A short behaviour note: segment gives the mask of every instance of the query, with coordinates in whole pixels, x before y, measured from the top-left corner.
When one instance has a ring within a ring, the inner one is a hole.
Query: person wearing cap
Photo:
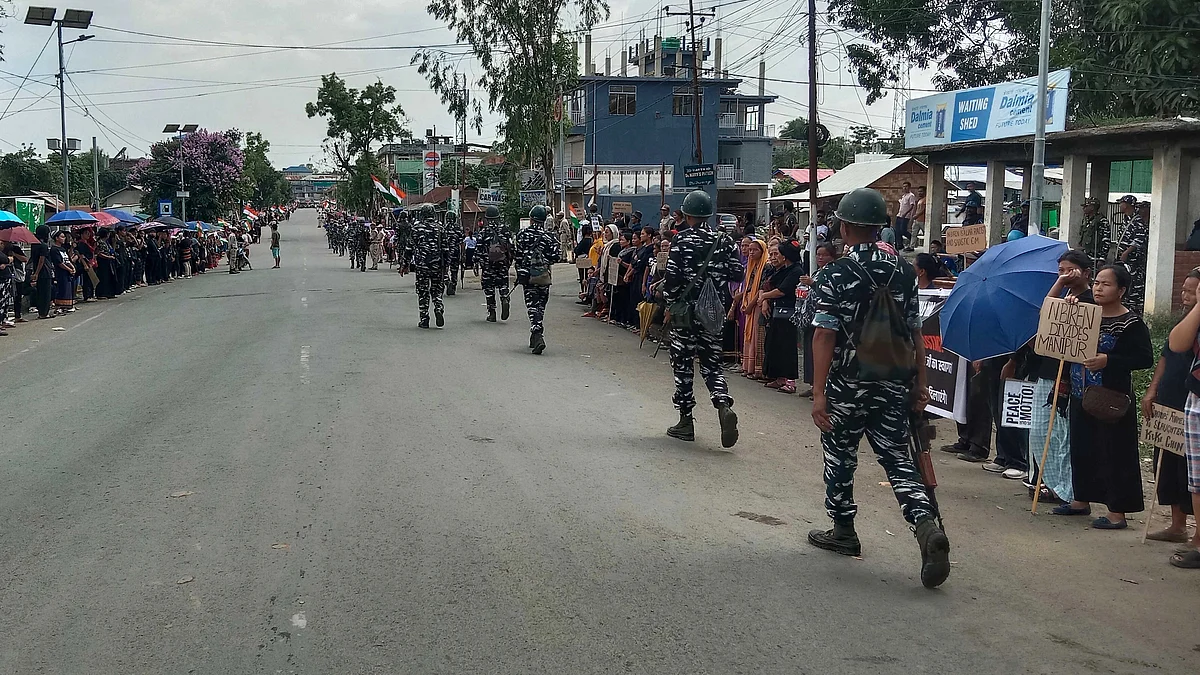
[[[983,224],[982,203],[982,195],[978,192],[976,183],[969,183],[969,192],[965,199],[961,210],[960,211],[963,215],[963,226]]]
[[[674,220],[671,216],[670,206],[664,203],[660,207],[660,218],[657,230],[663,232],[673,228]]]
[[[686,441],[695,441],[692,411],[696,404],[694,393],[695,360],[699,360],[701,373],[718,414],[723,448],[732,448],[738,440],[737,416],[732,409],[733,403],[721,365],[723,352],[721,331],[707,332],[696,312],[696,305],[708,281],[720,296],[724,307],[731,304],[730,283],[740,282],[745,272],[732,239],[724,233],[711,230],[708,223],[714,212],[711,196],[705,190],[695,190],[686,196],[681,208],[689,226],[672,239],[663,291],[668,310],[667,322],[671,327],[670,360],[674,374],[675,391],[673,402],[680,415],[679,422],[666,431],[669,436]],[[686,311],[692,318],[674,316],[675,311]]]
[[[1138,199],[1132,195],[1125,195],[1119,201],[1123,214],[1123,222],[1118,231],[1114,231],[1112,237],[1116,243],[1116,262],[1126,267],[1131,277],[1131,284],[1123,301],[1124,305],[1139,315],[1143,313],[1146,281],[1146,266],[1148,247],[1148,230],[1145,222],[1138,212]]]
[[[918,307],[917,277],[911,265],[896,255],[882,252],[875,243],[875,231],[887,221],[887,204],[879,191],[860,187],[843,196],[837,211],[848,253],[819,270],[811,299],[815,306],[813,348],[814,369],[813,422],[821,430],[826,490],[825,507],[834,524],[831,530],[814,530],[807,535],[811,545],[844,555],[861,556],[861,546],[853,524],[858,511],[852,495],[859,443],[865,434],[901,507],[905,519],[913,528],[921,553],[921,580],[929,589],[942,584],[950,573],[949,542],[935,521],[937,515],[909,451],[910,414],[922,412],[928,400],[924,351]],[[874,346],[887,348],[887,360],[878,351],[859,353],[869,315],[878,320],[876,292],[885,288],[895,311],[889,319],[903,318],[906,333],[889,332],[891,340]]]
[[[432,297],[437,328],[444,327],[443,287],[446,281],[446,270],[452,244],[455,248],[458,243],[446,240],[441,226],[437,221],[434,206],[428,203],[421,205],[419,214],[413,224],[411,236],[402,257],[401,274],[406,274],[410,269],[415,272],[415,283],[419,308],[419,328],[429,329],[429,306]]]
[[[446,290],[446,296],[455,296],[459,279],[459,272],[463,262],[463,243],[466,235],[456,212],[450,211],[444,215],[443,239],[448,250]]]
[[[1108,220],[1099,210],[1100,205],[1098,199],[1088,198],[1082,203],[1083,213],[1079,249],[1091,258],[1094,264],[1107,260],[1108,254],[1106,243],[1110,236],[1110,228]]]
[[[1021,200],[1018,212],[1011,217],[1009,228],[1009,241],[1028,235],[1029,221],[1029,200]],[[1011,233],[1015,231],[1021,234],[1017,237],[1013,237]]]
[[[485,225],[478,236],[477,249],[483,257],[481,285],[485,294],[488,313],[487,322],[496,322],[496,296],[499,292],[501,306],[501,320],[507,320],[510,313],[508,271],[513,261],[513,244],[511,234],[501,221],[499,209],[495,206],[488,206],[485,211]]]

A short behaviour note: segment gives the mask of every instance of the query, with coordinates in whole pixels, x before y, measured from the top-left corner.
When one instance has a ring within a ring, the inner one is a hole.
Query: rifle
[[[935,492],[938,485],[929,448],[934,429],[926,422],[922,414],[909,410],[910,432],[909,449],[914,463],[924,486],[940,528],[945,532],[945,530]]]

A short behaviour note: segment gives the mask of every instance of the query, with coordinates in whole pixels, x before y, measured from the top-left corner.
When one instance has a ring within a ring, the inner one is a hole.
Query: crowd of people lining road
[[[70,229],[41,225],[34,233],[35,243],[4,242],[0,249],[0,337],[8,336],[10,330],[33,319],[51,319],[75,312],[78,305],[110,300],[148,286],[157,286],[216,270],[223,258],[235,274],[249,265],[249,247],[260,242],[264,227],[270,227],[273,256],[279,266],[277,222],[290,216],[290,209],[265,213],[252,223],[225,226],[223,230],[211,231],[192,225],[193,230],[159,226],[153,221],[143,224],[119,223],[109,227],[91,225]]]

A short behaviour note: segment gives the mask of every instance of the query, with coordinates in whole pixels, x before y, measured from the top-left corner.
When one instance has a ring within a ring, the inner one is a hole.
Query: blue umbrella
[[[118,209],[107,209],[103,211],[119,219],[121,222],[129,224],[140,224],[144,222],[144,219],[125,211]]]
[[[942,342],[945,348],[969,360],[980,360],[1015,352],[1036,335],[1041,305],[1057,278],[1058,257],[1069,249],[1067,243],[1036,235],[991,247],[959,276],[954,288],[941,311]]]
[[[17,216],[9,211],[0,210],[0,229],[7,229],[11,227],[23,226],[26,224]]]
[[[50,225],[65,226],[89,224],[95,224],[99,221],[87,212],[76,210],[70,210],[57,213],[46,221],[45,224]]]

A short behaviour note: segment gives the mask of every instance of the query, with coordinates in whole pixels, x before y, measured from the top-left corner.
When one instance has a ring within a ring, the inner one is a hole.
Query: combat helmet
[[[486,207],[485,214],[485,219],[490,221],[494,221],[499,220],[500,216],[500,212],[498,208],[494,205],[490,205]]]
[[[544,223],[548,215],[548,211],[546,207],[542,205],[534,205],[529,213],[530,220],[534,223]]]
[[[684,199],[680,210],[684,214],[688,216],[705,219],[710,218],[713,214],[714,210],[711,196],[705,190],[695,190],[688,194]]]
[[[888,223],[887,205],[881,193],[871,188],[857,188],[846,194],[840,201],[835,214],[841,222],[855,226],[866,227],[882,227]]]

